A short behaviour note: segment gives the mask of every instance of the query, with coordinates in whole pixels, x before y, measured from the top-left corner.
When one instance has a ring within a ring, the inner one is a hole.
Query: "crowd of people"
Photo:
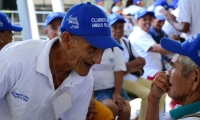
[[[12,42],[13,32],[21,32],[23,27],[12,24],[5,13],[0,12],[0,118],[7,120],[111,120],[129,120],[131,115],[131,107],[129,103],[131,99],[130,94],[142,99],[139,114],[135,120],[200,120],[200,94],[198,93],[200,89],[200,24],[197,23],[200,21],[200,0],[172,0],[171,5],[165,0],[155,0],[153,4],[147,8],[144,7],[145,1],[141,0],[128,0],[125,8],[122,8],[122,0],[113,0],[113,4],[110,10],[104,7],[104,0],[95,0],[96,5],[89,2],[77,4],[71,7],[66,13],[62,12],[52,12],[46,17],[44,30],[48,40],[32,39]],[[164,107],[166,95],[172,98],[170,105],[171,110],[166,112],[162,119],[158,116]],[[127,19],[123,16],[131,15],[134,20],[132,31],[128,36],[125,34]]]

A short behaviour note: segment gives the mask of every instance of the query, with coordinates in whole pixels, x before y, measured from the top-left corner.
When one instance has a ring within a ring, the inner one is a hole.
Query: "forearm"
[[[150,96],[148,96],[148,104],[146,113],[145,120],[159,120],[159,105],[160,99],[156,99]]]
[[[172,24],[172,25],[177,31],[186,33],[190,30],[189,29],[187,25],[184,25],[184,23],[176,21],[175,19],[171,24]]]
[[[115,73],[114,71],[115,79],[115,91],[113,92],[120,94],[122,86],[123,80],[123,74],[124,76],[123,71],[116,71]]]
[[[160,44],[155,44],[151,46],[149,50],[149,51],[153,52],[157,52],[161,54],[173,54],[173,53],[162,48]]]

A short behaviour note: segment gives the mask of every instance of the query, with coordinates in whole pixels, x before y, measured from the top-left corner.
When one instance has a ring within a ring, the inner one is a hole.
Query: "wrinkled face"
[[[164,20],[160,20],[155,18],[153,19],[152,20],[152,21],[151,25],[157,30],[161,30],[163,25],[164,25],[165,20],[164,22]]]
[[[136,21],[138,26],[143,30],[147,32],[148,32],[149,29],[151,24],[151,17],[152,19],[151,15],[147,14],[145,15],[144,16],[140,18]]]
[[[9,43],[12,42],[13,37],[12,39],[13,34],[12,31],[5,30],[1,32],[0,33],[0,46],[3,47]]]
[[[74,36],[70,35],[71,36],[69,41],[66,46],[64,42],[63,45],[66,51],[68,58],[69,59],[71,68],[77,72],[80,76],[86,76],[88,73],[93,64],[98,64],[102,61],[101,60],[104,50],[102,49],[97,48],[91,45],[85,40],[82,38],[78,36]]]
[[[62,19],[58,18],[56,19],[55,19],[51,22],[49,24],[45,30],[45,32],[47,36],[50,40],[58,36],[58,33],[59,27],[61,24]]]
[[[118,21],[116,22],[112,25],[111,26],[111,34],[113,38],[119,42],[120,38],[123,37],[124,33],[124,23],[122,21]]]
[[[184,77],[181,72],[182,71],[182,67],[179,61],[180,61],[180,55],[176,54],[172,59],[172,67],[168,69],[167,73],[169,76],[170,89],[169,89],[168,93],[169,97],[173,98],[177,100],[184,100],[190,93],[192,89],[192,83],[189,77],[191,76],[189,75],[188,77]]]

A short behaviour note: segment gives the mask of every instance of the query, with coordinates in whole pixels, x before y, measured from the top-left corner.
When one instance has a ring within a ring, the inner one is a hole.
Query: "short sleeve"
[[[178,5],[179,13],[178,11],[177,21],[182,22],[192,23],[191,22],[191,17],[192,19],[191,15],[192,16],[191,10],[192,10],[190,1],[192,0],[179,0]]]
[[[135,47],[137,46],[138,47],[144,51],[144,52],[148,52],[148,51],[152,45],[156,43],[150,35],[146,36],[142,36],[133,40],[131,40],[131,44]]]
[[[126,71],[126,66],[124,61],[122,52],[118,47],[114,47],[114,52],[113,50],[114,54],[113,57],[114,55],[114,69],[112,70],[117,71]]]

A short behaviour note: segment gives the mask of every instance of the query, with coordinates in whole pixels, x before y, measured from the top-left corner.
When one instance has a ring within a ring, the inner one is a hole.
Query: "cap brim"
[[[117,20],[113,20],[113,21],[109,23],[109,25],[113,25],[114,23],[118,21],[123,21],[121,22],[125,23],[127,22],[123,19],[115,19]]]
[[[155,19],[161,20],[165,20],[165,17],[161,15],[155,16],[157,18]]]
[[[106,35],[108,36],[80,36],[83,38],[93,46],[101,49],[105,49],[109,48],[118,47],[122,50],[123,50],[123,48],[113,37]]]
[[[10,29],[8,29],[12,31],[21,32],[22,31],[22,27],[14,25],[11,25]]]
[[[165,37],[161,39],[161,43],[160,43],[163,49],[164,48],[166,50],[176,53],[183,55],[187,55],[186,54],[182,48],[181,45],[181,43],[175,40],[173,40]]]
[[[61,19],[65,18],[61,16],[56,16],[52,17],[46,24],[46,28],[47,27],[49,23],[55,19],[60,18]]]

